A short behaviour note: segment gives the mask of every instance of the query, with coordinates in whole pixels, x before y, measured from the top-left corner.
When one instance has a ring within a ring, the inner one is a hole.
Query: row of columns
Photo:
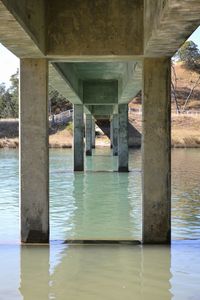
[[[110,132],[112,148],[114,156],[118,156],[118,172],[128,172],[128,104],[120,104],[119,107],[119,114],[115,114],[112,116]],[[83,109],[83,105],[74,104],[74,140],[73,144],[74,154],[74,171],[84,171],[84,126]],[[85,121],[85,140],[86,156],[92,156],[92,148],[95,148],[95,122],[91,114],[86,114]]]
[[[21,189],[20,193],[21,213],[21,241],[27,243],[49,243],[49,179],[48,120],[48,65],[46,59],[22,59],[20,67],[20,171]],[[170,178],[171,174],[170,167],[170,74],[170,59],[166,58],[145,58],[143,65],[143,129],[142,152],[142,196],[143,200],[142,205],[143,213],[142,226],[143,230],[142,237],[143,243],[170,243],[171,220],[170,197]],[[122,171],[128,171],[128,150],[127,127],[128,121],[127,105],[119,105],[119,131],[118,146],[117,148],[116,133],[113,129],[113,146],[114,150],[118,149],[120,167]],[[84,134],[83,119],[83,105],[74,105],[74,162],[76,170],[82,170],[83,162],[83,138]]]

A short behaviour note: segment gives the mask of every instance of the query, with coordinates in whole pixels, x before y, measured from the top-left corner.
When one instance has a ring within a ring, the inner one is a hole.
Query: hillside
[[[172,103],[171,107],[172,111],[172,130],[171,134],[172,138],[172,147],[200,147],[200,83],[199,74],[195,72],[190,71],[186,69],[183,63],[176,63],[172,69],[172,81],[175,87],[175,91],[179,107],[181,112],[182,112],[185,102],[187,98],[194,86],[196,86],[192,93],[190,98],[185,108],[185,112],[177,115],[176,109],[176,105],[174,100],[174,96],[172,95]],[[129,118],[133,126],[135,126],[141,133],[142,129],[142,115],[137,112],[142,110],[141,101],[141,93],[137,95],[129,105],[130,110],[129,114]]]
[[[185,101],[193,88],[194,88],[190,98],[186,107],[186,110],[200,110],[200,74],[197,73],[193,71],[191,71],[185,68],[184,64],[180,62],[179,62],[175,64],[174,63],[174,68],[172,68],[172,81],[175,87],[176,94],[180,107],[183,107]],[[173,101],[174,97],[172,95],[172,110],[176,110],[175,106],[175,102]]]
[[[200,147],[200,79],[196,86],[186,107],[186,110],[184,114],[176,114],[176,107],[174,97],[172,99],[172,147]],[[176,94],[179,106],[182,109],[184,105],[185,101],[191,90],[197,81],[199,76],[198,74],[187,70],[182,63],[177,63],[174,68],[172,76],[173,81],[176,88]],[[11,120],[0,120],[0,147],[18,147],[18,122]],[[50,147],[55,148],[60,147],[67,148],[72,146],[72,130],[71,126],[62,126],[56,131],[50,130],[50,135],[49,139],[50,143]],[[141,93],[129,104],[130,111],[129,112],[129,118],[131,125],[135,127],[140,133],[142,132]],[[52,110],[54,113],[62,111],[66,109],[66,105],[72,107],[61,98],[57,103],[53,103]],[[110,143],[105,136],[98,136],[97,144],[101,145]]]

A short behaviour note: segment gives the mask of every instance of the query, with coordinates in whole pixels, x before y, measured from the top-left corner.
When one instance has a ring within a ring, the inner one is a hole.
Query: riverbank
[[[172,114],[172,130],[171,134],[172,138],[172,147],[179,148],[200,148],[200,115],[182,115]],[[19,144],[18,131],[18,120],[9,119],[5,120],[0,120],[0,148],[18,148]],[[51,131],[49,135],[49,148],[71,148],[73,140],[73,135],[71,126],[66,127],[64,126],[55,131]],[[142,118],[141,114],[130,112],[129,117],[130,122],[140,133],[142,130]],[[96,146],[107,146],[110,144],[109,140],[106,136],[102,135],[98,135],[96,138]]]

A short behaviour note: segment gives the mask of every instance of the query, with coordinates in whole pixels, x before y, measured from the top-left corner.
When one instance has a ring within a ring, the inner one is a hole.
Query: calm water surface
[[[141,155],[139,150],[130,152],[130,166],[131,172],[124,174],[113,172],[117,166],[117,157],[112,157],[109,148],[96,149],[93,157],[88,157],[86,161],[86,172],[74,174],[72,170],[71,150],[50,150],[50,189],[51,211],[51,246],[19,246],[18,167],[18,153],[14,150],[0,150],[0,299],[70,299],[96,300],[105,299],[111,300],[132,299],[154,299],[200,300],[200,183],[200,150],[172,150],[172,234],[173,242],[171,247],[158,246],[68,246],[61,241],[70,238],[141,239]]]

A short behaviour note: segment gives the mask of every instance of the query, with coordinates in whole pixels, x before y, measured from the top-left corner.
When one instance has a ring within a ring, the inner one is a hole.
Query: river
[[[194,300],[200,299],[200,200],[200,149],[172,149],[172,237],[173,241],[171,247],[166,246],[90,245],[80,245],[68,246],[62,242],[68,238],[83,239],[141,239],[141,150],[130,150],[130,173],[117,173],[117,158],[112,156],[109,148],[100,148],[94,151],[94,155],[86,159],[86,173],[72,173],[72,150],[50,150],[50,227],[51,242],[50,246],[19,246],[19,208],[18,151],[1,149],[0,154],[0,268],[0,299],[66,299],[73,300],[77,299],[86,300],[114,299],[159,300],[167,299]]]

